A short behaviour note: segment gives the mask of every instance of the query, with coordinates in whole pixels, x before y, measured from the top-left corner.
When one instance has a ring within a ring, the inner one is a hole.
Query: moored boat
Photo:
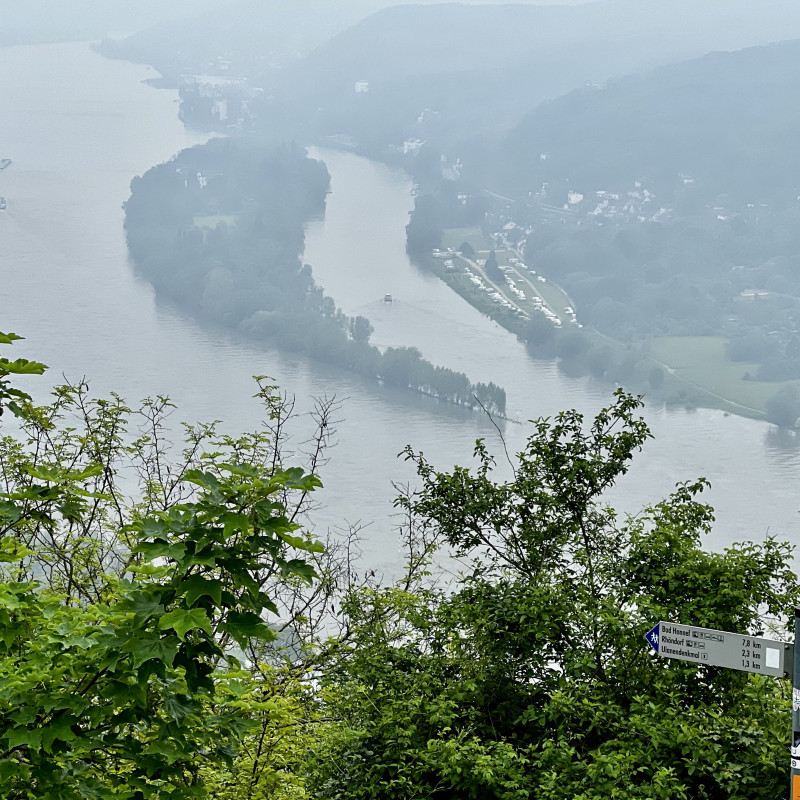
[[[0,196],[0,211],[5,210],[6,210],[7,207],[6,198]]]
[[[4,169],[11,165],[12,161],[11,159],[7,158],[2,158],[4,159],[0,159],[0,170]]]

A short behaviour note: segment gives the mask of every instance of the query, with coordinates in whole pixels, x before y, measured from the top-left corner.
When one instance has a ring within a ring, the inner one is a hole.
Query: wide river
[[[364,553],[370,567],[391,569],[398,554],[393,483],[413,480],[413,472],[397,455],[408,442],[442,468],[469,460],[475,438],[486,437],[497,456],[503,454],[498,434],[489,419],[404,392],[385,389],[331,367],[252,346],[221,331],[204,329],[175,309],[156,300],[150,286],[133,273],[125,248],[122,207],[132,177],[204,138],[186,132],[177,119],[176,93],[149,87],[142,81],[155,75],[149,68],[102,59],[83,44],[0,49],[0,88],[4,112],[0,117],[0,157],[11,157],[15,163],[0,174],[0,194],[8,197],[8,210],[0,212],[1,330],[13,330],[28,338],[14,347],[17,354],[49,363],[50,377],[25,384],[39,396],[63,375],[72,380],[87,376],[98,394],[116,391],[130,400],[166,393],[180,406],[181,419],[222,419],[231,432],[259,424],[251,374],[268,374],[297,399],[298,410],[307,411],[314,396],[336,396],[339,402],[336,446],[322,472],[324,487],[312,521],[320,529],[364,522]],[[531,360],[515,338],[481,315],[443,285],[410,264],[404,252],[404,227],[412,204],[411,185],[406,175],[352,155],[325,150],[312,152],[327,163],[333,179],[325,219],[309,224],[305,257],[317,277],[346,313],[367,315],[375,327],[374,342],[379,345],[415,345],[433,362],[466,372],[472,380],[495,381],[507,389],[509,417],[523,421],[573,406],[590,415],[609,402],[610,390],[589,381],[564,378],[555,365]],[[772,534],[796,543],[800,502],[800,449],[795,438],[761,423],[709,410],[692,411],[647,407],[646,416],[655,436],[610,498],[627,513],[666,496],[676,482],[706,475],[713,485],[706,498],[716,507],[717,525],[707,544],[715,548]],[[500,423],[510,452],[519,451],[529,430],[525,424]],[[498,457],[498,476],[507,476],[510,468]],[[385,292],[395,296],[392,305],[381,302]],[[308,424],[301,421],[298,447]]]

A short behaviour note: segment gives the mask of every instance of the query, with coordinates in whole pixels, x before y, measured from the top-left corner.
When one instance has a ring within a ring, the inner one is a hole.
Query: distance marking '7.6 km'
[[[788,643],[757,637],[664,621],[660,621],[644,636],[660,657],[688,661],[707,666],[716,666],[783,678],[791,668],[791,649]]]

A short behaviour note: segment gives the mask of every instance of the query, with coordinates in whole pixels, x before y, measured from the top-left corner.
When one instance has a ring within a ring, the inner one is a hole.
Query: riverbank
[[[435,275],[476,309],[526,342],[532,357],[555,361],[570,377],[590,376],[605,383],[609,388],[621,386],[673,407],[714,409],[791,428],[800,423],[800,379],[772,380],[764,378],[764,364],[753,360],[730,360],[727,353],[731,340],[715,330],[709,308],[695,320],[686,319],[687,333],[648,335],[646,322],[641,330],[631,326],[621,338],[584,320],[575,331],[569,324],[586,315],[586,309],[553,281],[548,271],[549,254],[543,260],[537,280],[547,284],[531,283],[543,301],[539,311],[548,309],[561,324],[556,332],[547,332],[547,322],[534,331],[516,312],[521,311],[537,323],[516,292],[529,276],[503,258],[502,247],[522,261],[523,251],[510,244],[512,233],[523,248],[531,231],[509,219],[513,209],[509,198],[494,198],[509,204],[494,208],[471,229],[464,226],[465,208],[488,193],[464,194],[452,182],[432,182],[423,175],[414,175],[416,204],[408,227],[407,248],[421,268]],[[503,270],[514,273],[517,286],[508,286],[502,277],[489,285],[460,250],[465,242],[475,249],[479,262],[495,247]],[[397,168],[414,168],[413,160],[393,152],[365,150],[354,143],[348,150]],[[682,286],[679,298],[665,286],[663,303],[691,306],[694,302]],[[557,209],[558,213],[535,237],[548,239],[547,228],[565,228],[554,224],[567,213]],[[444,266],[443,252],[453,253],[467,270]],[[582,227],[574,233],[579,240],[591,232]],[[612,283],[618,278],[607,274],[605,280]],[[419,200],[427,202],[421,215]],[[437,220],[451,220],[440,228]],[[484,281],[484,286],[476,285],[476,276]],[[557,249],[552,255],[557,260],[562,256]],[[604,278],[592,273],[592,281]],[[698,312],[703,312],[703,304],[696,305]],[[607,317],[615,312],[604,308]],[[574,314],[564,316],[568,307]],[[611,300],[609,308],[620,304]],[[608,287],[598,294],[605,297]],[[591,251],[584,256],[591,261]]]
[[[729,388],[737,377],[744,375],[750,365],[724,363],[724,340],[720,337],[665,337],[626,344],[580,323],[580,309],[563,289],[540,275],[528,274],[516,264],[508,264],[509,252],[515,260],[518,251],[495,251],[497,259],[511,285],[511,290],[490,278],[481,264],[491,250],[476,250],[475,260],[445,250],[430,257],[415,259],[420,266],[434,274],[479,311],[525,342],[532,357],[545,360],[555,360],[569,377],[588,375],[604,382],[612,389],[622,384],[627,390],[644,393],[653,401],[679,407],[716,409],[753,419],[765,419],[765,405],[776,389],[754,381],[744,384],[753,391],[743,397],[718,391],[716,383]],[[452,251],[455,240],[468,234],[464,229],[444,230],[443,245]],[[531,340],[531,316],[540,322],[539,339]],[[535,285],[544,278],[546,290]],[[514,291],[524,293],[522,300]]]

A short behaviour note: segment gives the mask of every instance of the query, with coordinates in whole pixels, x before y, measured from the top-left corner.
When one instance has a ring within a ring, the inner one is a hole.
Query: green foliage
[[[473,246],[467,241],[463,241],[458,248],[459,252],[466,257],[473,260],[478,256]]]
[[[44,364],[37,362],[32,362],[25,359],[17,359],[12,361],[4,357],[0,359],[0,417],[4,408],[9,408],[16,416],[22,416],[21,402],[25,402],[30,399],[28,394],[19,389],[12,386],[9,379],[9,375],[19,375],[42,374],[46,368]],[[14,333],[0,333],[0,344],[11,344],[15,341],[19,341],[24,338]]]
[[[463,373],[441,367],[437,367],[422,358],[421,353],[415,348],[408,347],[394,348],[390,347],[385,350],[380,360],[380,377],[387,383],[402,387],[411,387],[425,393],[455,404],[470,406],[481,406],[486,412],[504,414],[506,405],[505,391],[493,383],[485,384],[471,384],[468,377]]]
[[[574,190],[627,190],[644,175],[661,202],[672,203],[677,193],[693,192],[706,204],[719,196],[749,203],[796,196],[789,174],[800,158],[795,133],[800,126],[797,109],[786,107],[785,99],[798,75],[797,42],[781,42],[767,46],[707,55],[700,59],[680,62],[646,73],[617,78],[601,89],[587,86],[534,109],[497,146],[494,163],[482,165],[488,170],[496,167],[501,191],[524,197],[528,191],[538,191],[543,182],[565,183]],[[684,185],[683,176],[691,176],[691,182]],[[540,160],[539,153],[548,153],[548,159]]]
[[[781,387],[767,402],[766,407],[767,419],[777,425],[790,429],[795,428],[800,417],[800,393],[794,385]]]
[[[430,256],[432,250],[440,247],[444,228],[470,227],[479,225],[483,223],[488,203],[485,198],[479,196],[469,197],[463,204],[458,195],[458,190],[451,181],[442,181],[434,192],[418,195],[415,200],[409,223],[406,227],[408,253],[413,257],[423,259]]]
[[[500,270],[496,255],[496,251],[492,248],[486,260],[485,265],[486,274],[494,281],[503,283],[504,279],[504,276],[501,270]]]
[[[53,404],[39,407],[4,381],[0,403],[16,405],[22,432],[0,440],[0,792],[5,798],[130,798],[204,798],[209,769],[221,775],[232,768],[242,742],[264,721],[256,703],[250,709],[241,702],[247,692],[280,694],[277,680],[253,689],[255,656],[279,636],[265,617],[287,612],[286,600],[318,577],[314,564],[323,547],[303,533],[296,519],[311,492],[321,485],[315,474],[281,464],[279,446],[286,411],[272,387],[262,382],[259,389],[271,423],[267,432],[234,438],[219,435],[214,426],[186,427],[186,452],[175,462],[165,446],[167,399],[146,401],[136,417],[143,429],[137,438],[125,434],[132,413],[119,399],[90,401],[85,385],[57,387]],[[43,371],[43,364],[4,362],[4,374]],[[122,472],[139,473],[139,491],[126,500]],[[250,778],[257,783],[262,771],[253,768]],[[0,335],[3,344],[20,337]],[[273,768],[266,754],[261,766]]]
[[[757,798],[781,796],[785,788],[785,751],[789,733],[789,691],[774,679],[654,658],[642,636],[659,618],[750,633],[772,624],[778,632],[800,594],[788,547],[771,539],[711,553],[701,547],[713,520],[712,510],[697,499],[706,482],[681,483],[670,497],[624,520],[602,502],[603,494],[628,470],[632,457],[650,437],[635,398],[618,392],[614,404],[588,423],[575,411],[536,421],[510,481],[495,482],[493,461],[482,440],[475,445],[476,468],[439,472],[418,453],[406,451],[417,467],[422,488],[398,500],[429,560],[432,547],[443,546],[465,566],[446,591],[408,580],[397,588],[361,590],[349,596],[352,639],[322,673],[331,715],[340,718],[313,757],[309,782],[313,795],[322,798],[402,798],[406,797],[529,798],[598,800],[608,798]]]
[[[0,439],[0,793],[11,800],[57,798],[279,800],[435,797],[567,800],[613,798],[751,800],[783,793],[790,701],[788,689],[772,678],[653,658],[642,636],[660,618],[753,634],[769,626],[777,633],[800,596],[789,547],[770,538],[712,554],[701,547],[714,515],[699,499],[706,481],[680,484],[670,497],[624,520],[601,501],[650,437],[635,397],[620,393],[592,422],[573,411],[537,421],[509,481],[495,481],[493,460],[482,440],[475,444],[476,467],[440,472],[411,448],[421,487],[398,498],[408,565],[395,586],[357,575],[355,533],[324,547],[303,532],[298,521],[320,482],[315,473],[324,456],[331,405],[320,405],[307,468],[284,465],[288,403],[259,378],[266,430],[231,438],[212,425],[185,426],[185,451],[177,458],[166,444],[171,403],[158,397],[132,412],[120,399],[90,400],[85,385],[57,387],[50,405],[38,406],[4,381],[2,404],[17,403],[17,434]],[[444,552],[464,569],[442,589],[435,580]],[[28,362],[11,362],[4,375],[28,371]]]

